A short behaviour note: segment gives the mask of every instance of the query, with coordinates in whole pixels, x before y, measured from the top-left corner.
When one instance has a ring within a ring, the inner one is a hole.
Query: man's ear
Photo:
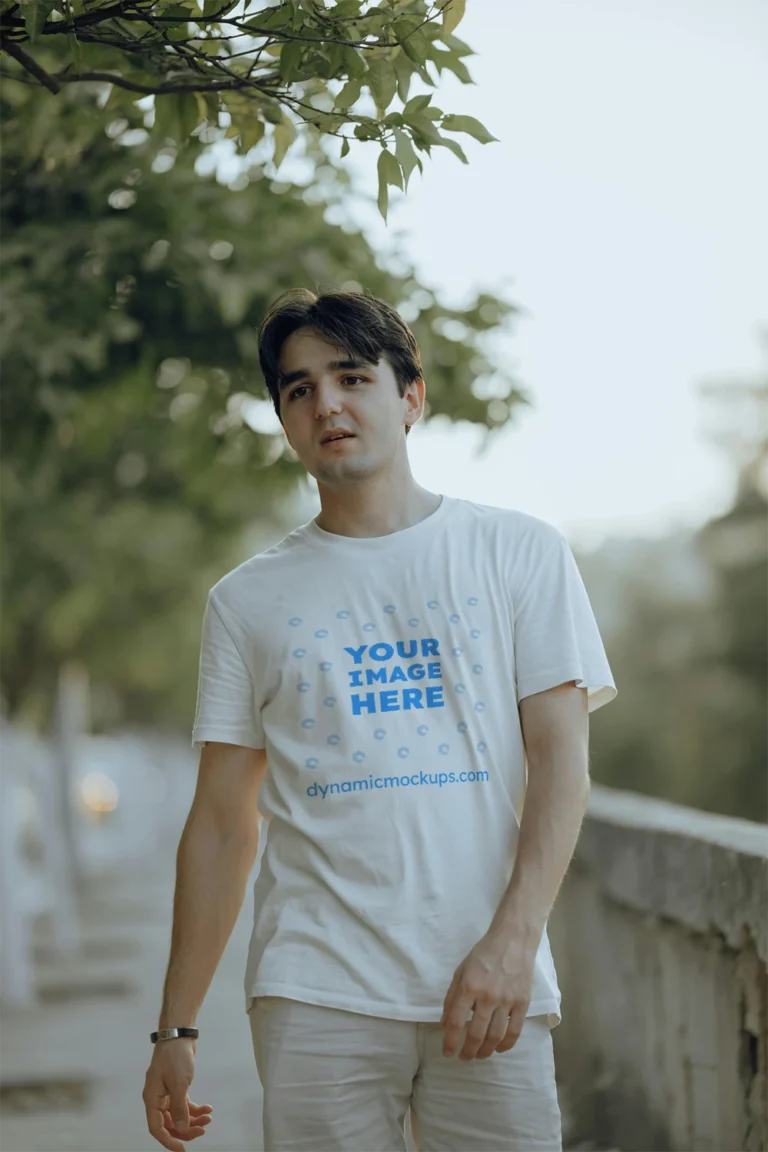
[[[406,411],[405,422],[407,425],[412,427],[420,418],[423,413],[425,402],[425,384],[423,378],[420,377],[409,384],[404,397],[408,403]]]

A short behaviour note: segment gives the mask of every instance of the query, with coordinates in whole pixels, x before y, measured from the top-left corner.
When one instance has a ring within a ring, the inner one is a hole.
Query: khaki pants
[[[422,1152],[561,1152],[561,1120],[556,1091],[552,1040],[546,1016],[528,1017],[515,1047],[484,1060],[464,1061],[441,1053],[443,1032],[439,1024],[401,1022],[274,997],[257,998],[250,1012],[256,1062],[263,1090],[265,1152],[405,1152],[404,1124],[409,1108],[414,1141]]]

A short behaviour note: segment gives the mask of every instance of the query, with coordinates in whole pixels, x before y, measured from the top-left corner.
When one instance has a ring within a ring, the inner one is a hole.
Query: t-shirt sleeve
[[[616,698],[617,691],[588,595],[571,549],[565,537],[553,525],[546,525],[546,531],[538,530],[519,553],[513,598],[515,670],[518,702],[525,697],[571,681],[587,689],[589,713]]]
[[[203,617],[196,710],[192,738],[192,747],[200,745],[207,741],[216,741],[260,749],[266,747],[254,682],[233,634],[210,593]]]

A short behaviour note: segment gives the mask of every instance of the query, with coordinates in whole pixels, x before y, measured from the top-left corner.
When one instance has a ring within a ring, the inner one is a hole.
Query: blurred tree
[[[730,510],[706,524],[699,536],[700,547],[714,574],[713,614],[718,623],[716,642],[709,662],[730,685],[730,707],[719,706],[714,713],[725,748],[723,768],[729,795],[722,803],[738,806],[741,815],[768,821],[768,377],[761,380],[733,380],[703,383],[700,391],[714,407],[717,417],[709,436],[729,453],[737,472],[736,497]]]
[[[499,428],[526,398],[493,363],[485,337],[512,317],[516,308],[485,293],[464,309],[446,309],[408,272],[397,275],[381,267],[361,233],[327,223],[326,214],[341,207],[345,181],[326,166],[308,188],[273,183],[258,165],[232,189],[194,170],[205,146],[195,139],[181,151],[140,130],[142,112],[134,107],[105,127],[94,95],[75,85],[51,103],[46,92],[5,83],[2,110],[5,126],[0,203],[4,240],[1,258],[2,435],[3,625],[0,641],[2,688],[11,714],[46,715],[59,665],[73,657],[88,666],[95,691],[94,720],[105,723],[104,700],[122,701],[122,719],[187,726],[191,718],[204,591],[239,558],[243,531],[268,517],[280,497],[295,490],[303,471],[272,427],[274,420],[258,366],[256,329],[270,300],[291,285],[365,287],[407,312],[422,349],[431,415]]]
[[[343,158],[353,138],[378,141],[379,209],[386,220],[389,185],[404,189],[415,166],[422,167],[415,148],[429,155],[432,146],[446,146],[464,163],[468,162],[459,144],[447,133],[465,133],[486,144],[495,139],[480,122],[469,116],[447,115],[431,103],[431,93],[408,97],[414,75],[433,88],[445,68],[465,83],[473,83],[463,59],[473,51],[453,34],[463,15],[466,0],[386,0],[375,6],[360,0],[282,0],[272,3],[231,0],[90,0],[0,0],[0,43],[9,77],[42,89],[51,103],[65,86],[98,85],[106,98],[100,113],[105,123],[147,96],[154,97],[154,133],[180,143],[199,132],[207,141],[234,136],[239,153],[245,154],[265,137],[271,141],[273,161],[278,168],[300,131],[315,137],[339,137]],[[402,107],[387,112],[397,96]],[[365,103],[372,105],[375,115],[364,112]]]
[[[697,565],[705,579],[684,589],[669,580],[673,541],[656,543],[622,580],[621,622],[606,640],[620,696],[602,721],[590,755],[594,780],[708,810],[761,821],[768,820],[768,532],[768,381],[728,380],[704,384],[699,391],[712,407],[711,439],[727,450],[737,476],[735,498],[729,511],[705,524],[690,541],[691,572]]]

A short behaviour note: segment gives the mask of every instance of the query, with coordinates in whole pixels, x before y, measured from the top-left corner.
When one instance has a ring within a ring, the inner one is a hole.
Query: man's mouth
[[[353,434],[345,432],[334,432],[328,434],[322,439],[321,444],[325,444],[337,441],[342,439],[353,438]]]

